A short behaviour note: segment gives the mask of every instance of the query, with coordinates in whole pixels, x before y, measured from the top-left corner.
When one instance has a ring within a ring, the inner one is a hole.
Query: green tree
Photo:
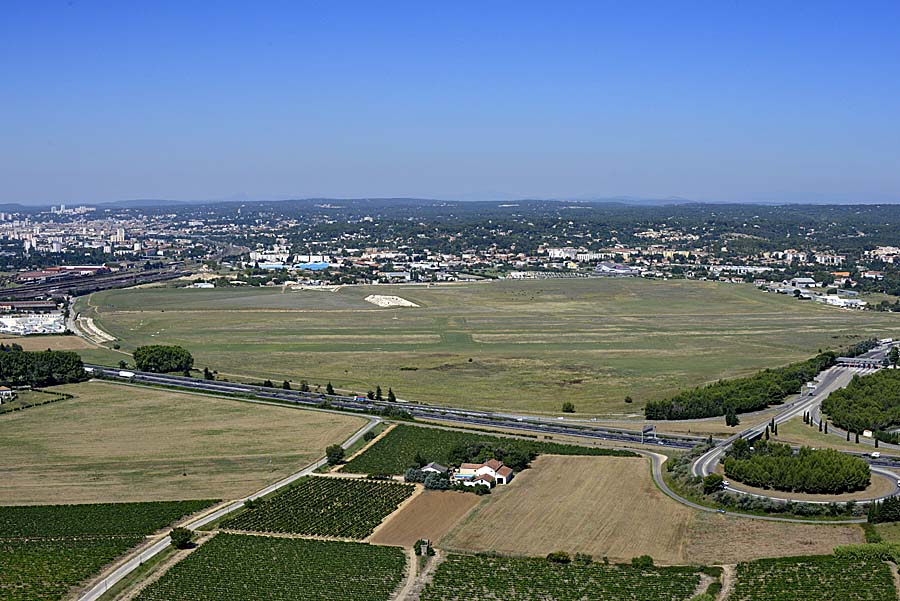
[[[309,384],[307,380],[304,379],[300,381],[301,386],[300,388],[301,392],[310,392],[310,388]]]
[[[185,549],[190,547],[192,538],[194,533],[189,529],[181,527],[173,528],[170,533],[171,545],[178,549]]]
[[[900,360],[900,349],[896,346],[892,346],[890,351],[888,357],[889,362],[893,365],[897,365]]]
[[[375,400],[382,401],[383,399],[382,391],[380,385],[376,387],[375,396]]]
[[[570,563],[571,559],[568,553],[564,551],[553,551],[546,556],[547,560],[553,563],[567,564]]]
[[[575,411],[575,407],[573,403],[569,401],[567,401],[562,404],[562,412],[567,413],[574,413]]]
[[[624,400],[625,403],[629,404],[633,402],[633,400],[631,396],[629,395],[627,395]]]
[[[389,387],[387,399],[390,402],[396,402],[396,397],[392,389],[392,388]]]
[[[190,352],[179,346],[151,345],[138,347],[133,354],[137,370],[159,373],[188,372],[192,369],[194,360]]]
[[[740,420],[737,415],[735,410],[733,407],[729,407],[725,415],[725,421],[727,426],[731,427],[735,427],[740,424]]]
[[[632,558],[631,563],[632,566],[639,569],[651,569],[654,565],[654,561],[651,556],[647,555],[643,555],[641,556]]]
[[[207,380],[214,380],[214,374],[210,371],[208,367],[204,367],[203,377]]]
[[[342,462],[345,456],[345,450],[340,444],[335,444],[327,447],[326,450],[326,457],[329,465],[336,465]]]
[[[330,380],[327,384],[326,389],[326,394],[330,395],[334,395],[335,393],[334,388]]]
[[[290,382],[286,380],[284,380],[281,387],[285,390],[292,390]]]
[[[719,474],[715,473],[711,473],[704,478],[703,485],[704,493],[708,495],[720,490],[724,481],[723,477]]]

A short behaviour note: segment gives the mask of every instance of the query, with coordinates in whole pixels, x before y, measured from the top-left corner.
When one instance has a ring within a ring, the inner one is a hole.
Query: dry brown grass
[[[556,550],[585,553],[620,561],[647,553],[663,564],[683,562],[683,546],[694,512],[665,497],[652,482],[648,461],[642,458],[582,457],[542,456],[533,462],[533,467],[516,476],[510,485],[497,488],[474,513],[442,541],[442,546],[479,551],[492,550],[504,553],[537,556]]]
[[[440,542],[443,548],[476,551],[492,550],[515,555],[541,556],[555,550],[588,553],[598,559],[604,555],[615,561],[625,561],[646,553],[662,564],[707,563],[731,563],[763,557],[829,553],[835,545],[862,542],[861,530],[856,526],[839,526],[772,522],[699,512],[683,506],[661,493],[653,484],[647,460],[630,458],[541,456],[508,486],[498,488]]]
[[[79,350],[95,348],[80,337],[74,335],[62,336],[55,336],[27,336],[23,337],[11,336],[0,338],[0,342],[7,345],[18,344],[26,351],[61,350]]]
[[[453,491],[441,491],[427,490],[416,496],[405,506],[391,516],[374,534],[368,541],[377,544],[411,547],[418,539],[424,538],[434,541],[440,540],[472,507],[478,504],[479,498],[475,494]]]
[[[59,387],[77,398],[0,416],[0,454],[3,458],[4,476],[0,482],[0,504],[25,504],[108,502],[213,498],[228,499],[245,495],[300,469],[321,455],[326,445],[342,441],[365,423],[362,418],[283,407],[268,406],[191,394],[97,382]]]
[[[692,563],[719,564],[732,563],[770,557],[822,554],[830,554],[837,545],[864,543],[861,527],[851,525],[833,525],[801,524],[748,519],[708,513],[697,513],[690,529],[685,550],[685,561]]]

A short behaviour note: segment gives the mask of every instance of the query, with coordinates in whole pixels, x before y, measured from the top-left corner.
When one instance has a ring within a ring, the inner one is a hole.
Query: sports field
[[[834,546],[862,541],[862,531],[856,526],[810,525],[769,522],[708,514],[690,509],[665,496],[652,482],[648,460],[641,458],[547,456],[535,460],[531,468],[516,476],[510,485],[497,488],[441,541],[439,546],[467,551],[494,551],[518,555],[542,556],[554,550],[588,553],[596,559],[606,556],[615,561],[626,561],[646,553],[665,565],[736,562],[756,558],[807,553],[829,553]]]
[[[267,406],[190,394],[106,383],[92,382],[54,388],[74,394],[75,398],[0,416],[0,453],[3,457],[4,476],[0,482],[0,504],[43,504],[198,499],[229,499],[248,494],[306,466],[322,454],[326,445],[341,442],[365,423],[363,418],[281,407]]]
[[[312,290],[143,288],[100,292],[80,301],[76,308],[120,340],[123,351],[148,343],[181,344],[193,352],[198,369],[207,366],[226,374],[309,382],[355,391],[393,387],[399,397],[462,406],[556,413],[564,400],[573,401],[579,413],[638,414],[644,402],[697,384],[811,357],[818,349],[841,347],[860,337],[896,335],[900,321],[894,314],[846,311],[759,291],[752,286],[709,282],[597,279],[486,282],[430,286],[346,286],[336,292]],[[375,294],[400,296],[420,307],[380,308],[363,299]],[[631,405],[623,402],[627,394],[635,400]]]

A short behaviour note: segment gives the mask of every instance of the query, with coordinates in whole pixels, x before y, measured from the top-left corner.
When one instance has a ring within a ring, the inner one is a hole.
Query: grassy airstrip
[[[471,407],[558,413],[562,400],[573,400],[579,413],[618,414],[637,413],[647,400],[663,397],[680,389],[810,357],[819,349],[842,347],[861,337],[896,335],[900,321],[896,315],[871,312],[851,312],[763,292],[751,286],[709,282],[589,279],[583,280],[512,281],[426,286],[345,287],[336,292],[309,290],[148,288],[104,291],[81,300],[77,308],[119,339],[123,351],[151,343],[182,344],[195,355],[197,368],[207,366],[224,374],[261,378],[300,380],[357,391],[392,386],[401,398]],[[418,304],[420,308],[379,308],[363,300],[372,293],[400,296]],[[85,351],[87,359],[109,356],[105,351]],[[634,398],[634,404],[624,404],[626,394]]]

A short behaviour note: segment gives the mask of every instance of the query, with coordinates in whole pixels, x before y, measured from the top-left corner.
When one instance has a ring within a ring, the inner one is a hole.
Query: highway
[[[95,601],[129,574],[138,568],[144,563],[167,548],[172,541],[167,534],[148,547],[140,550],[129,557],[109,574],[97,582],[78,597],[79,601]],[[189,521],[181,525],[192,530],[196,530],[221,518],[228,514],[241,508],[247,500],[263,497],[284,487],[303,477],[311,474],[326,463],[324,456],[312,464],[297,472],[246,497],[236,500],[228,505]],[[355,433],[342,444],[343,448],[348,448],[363,437],[365,433],[372,429],[381,419],[374,416],[366,425]]]
[[[784,407],[773,419],[777,425],[809,412],[817,426],[819,420],[821,404],[832,392],[848,385],[855,375],[864,376],[875,372],[878,368],[833,366],[819,374],[814,392],[800,398]],[[767,422],[747,429],[726,439],[718,441],[711,449],[696,459],[692,466],[692,475],[699,477],[704,477],[713,472],[730,446],[739,438],[753,440],[762,435],[769,423]],[[900,493],[900,482],[895,470],[900,469],[900,458],[886,456],[876,459],[869,453],[850,453],[860,457],[869,462],[872,472],[889,478],[893,486],[890,493],[859,503],[864,503],[883,499]],[[875,362],[880,362],[890,349],[890,345],[882,345],[859,356],[861,360],[870,359]],[[724,487],[730,492],[760,497],[764,496],[732,487]],[[844,437],[846,433],[830,426],[829,433],[837,437]],[[774,494],[764,497],[782,501],[787,500]],[[885,448],[900,449],[893,445],[885,445]]]
[[[637,444],[648,444],[681,449],[689,449],[706,440],[705,437],[682,435],[643,436],[640,430],[632,430],[591,425],[584,422],[572,422],[564,420],[500,414],[489,412],[407,402],[392,403],[349,396],[311,393],[239,383],[118,369],[97,365],[86,364],[86,368],[92,376],[122,381],[177,387],[227,395],[251,396],[281,402],[322,408],[325,403],[332,408],[365,412],[387,408],[402,409],[419,419],[433,419],[469,425],[498,427],[532,433],[580,436],[594,439]]]

